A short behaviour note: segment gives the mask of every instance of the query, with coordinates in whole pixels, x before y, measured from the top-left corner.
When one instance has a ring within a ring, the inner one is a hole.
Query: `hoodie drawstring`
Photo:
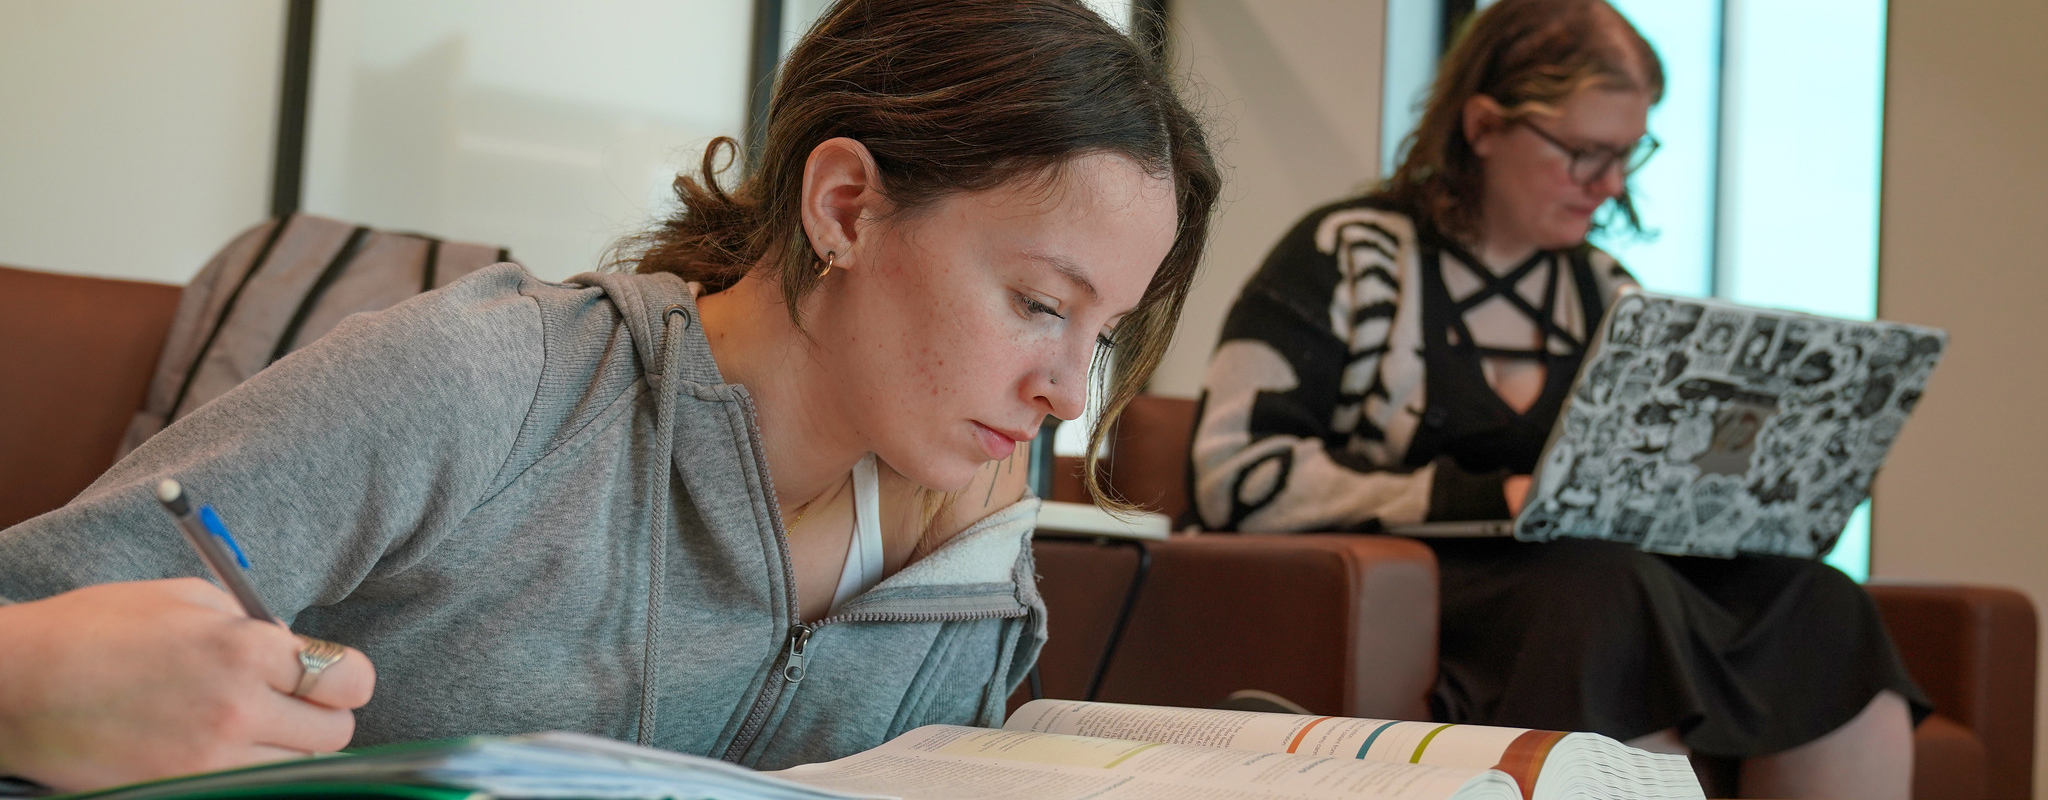
[[[660,455],[655,461],[659,464],[653,485],[656,496],[651,504],[648,609],[643,665],[641,711],[637,744],[651,745],[656,723],[656,657],[662,607],[667,543],[672,534],[673,504],[674,415],[675,411],[674,389],[666,380],[678,373],[683,345],[682,338],[692,321],[688,309],[679,303],[667,307],[664,313],[664,344],[660,374],[648,376],[655,379],[657,432],[655,445]]]

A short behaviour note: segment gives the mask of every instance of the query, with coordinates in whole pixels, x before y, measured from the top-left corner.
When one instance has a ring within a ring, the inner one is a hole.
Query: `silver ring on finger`
[[[296,654],[303,671],[291,696],[303,698],[312,691],[322,673],[331,666],[343,659],[347,651],[340,645],[320,639],[299,635],[303,645]]]

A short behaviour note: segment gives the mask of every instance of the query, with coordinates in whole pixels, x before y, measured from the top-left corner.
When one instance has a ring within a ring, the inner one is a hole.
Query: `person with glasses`
[[[1210,363],[1192,452],[1193,500],[1201,526],[1220,531],[1373,531],[1417,522],[1512,517],[1604,311],[1631,276],[1586,238],[1602,226],[1640,230],[1628,179],[1657,152],[1646,118],[1663,93],[1664,77],[1656,52],[1622,16],[1601,0],[1500,0],[1476,16],[1446,57],[1396,173],[1370,193],[1313,210],[1281,239],[1234,303]],[[1904,798],[1911,787],[1911,724],[1929,705],[1906,673],[1867,594],[1842,574],[1817,561],[1747,556],[1730,560],[1657,556],[1612,541],[1570,540],[1542,543],[1470,538],[1427,540],[1440,564],[1441,671],[1431,704],[1439,721],[1599,732],[1649,748],[1738,761],[1743,796]]]

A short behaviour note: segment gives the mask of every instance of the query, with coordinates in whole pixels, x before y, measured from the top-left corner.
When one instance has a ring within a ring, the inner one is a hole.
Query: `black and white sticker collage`
[[[1616,302],[1597,352],[1584,366],[1546,452],[1514,535],[1527,541],[1581,536],[1629,542],[1649,552],[1727,557],[1746,552],[1817,558],[1831,548],[1857,506],[1866,498],[1875,473],[1921,394],[1946,343],[1946,334],[1933,328],[1772,312],[1715,302],[1631,294]]]

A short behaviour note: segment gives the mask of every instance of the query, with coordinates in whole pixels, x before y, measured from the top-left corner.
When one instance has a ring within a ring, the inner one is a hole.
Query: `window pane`
[[[1726,0],[1726,47],[1722,45],[1723,1],[1673,3],[1668,0],[1610,0],[1658,50],[1668,80],[1664,100],[1651,114],[1650,130],[1664,142],[1656,159],[1633,179],[1634,199],[1650,235],[1596,234],[1595,243],[1615,254],[1650,289],[1681,294],[1724,296],[1741,302],[1866,319],[1874,315],[1886,8],[1882,0],[1821,0],[1790,4]],[[1870,503],[1859,507],[1827,561],[1860,581],[1868,576]],[[1396,87],[1418,84],[1393,59],[1395,45],[1389,42],[1387,125],[1409,124]],[[1389,32],[1397,35],[1396,20],[1431,0],[1389,0]]]
[[[1658,154],[1632,181],[1632,197],[1649,235],[1640,238],[1623,232],[1596,234],[1593,242],[1616,256],[1650,290],[1697,296],[1711,294],[1715,195],[1715,154],[1719,123],[1720,1],[1675,3],[1670,0],[1617,0],[1613,2],[1659,53],[1667,80],[1662,102],[1650,112],[1649,129],[1663,144]]]
[[[1828,0],[1824,2],[1778,3],[1740,0],[1729,5],[1730,48],[1725,80],[1728,97],[1722,178],[1721,289],[1726,296],[1744,302],[1868,320],[1875,314],[1886,6],[1883,0]],[[1855,515],[1827,561],[1860,581],[1869,571],[1869,507],[1868,503]]]
[[[535,0],[450,0],[433,3],[362,0],[320,5],[307,148],[306,211],[374,225],[509,246],[515,258],[543,277],[558,278],[595,268],[616,237],[641,229],[670,206],[669,186],[677,171],[694,169],[711,137],[742,133],[752,5],[748,0],[613,0],[569,5]]]
[[[1390,177],[1397,167],[1403,142],[1419,122],[1440,57],[1442,0],[1387,0],[1385,65],[1383,79],[1384,108],[1381,129],[1381,178]]]
[[[1722,273],[1724,295],[1739,301],[1865,319],[1874,315],[1883,83],[1885,5],[1882,0],[1831,0],[1827,2],[1773,3],[1752,1],[1730,4],[1730,55],[1726,76],[1729,102],[1724,134]]]
[[[1082,0],[1085,4],[1119,29],[1127,33],[1131,30],[1130,24],[1134,8],[1133,0]]]

